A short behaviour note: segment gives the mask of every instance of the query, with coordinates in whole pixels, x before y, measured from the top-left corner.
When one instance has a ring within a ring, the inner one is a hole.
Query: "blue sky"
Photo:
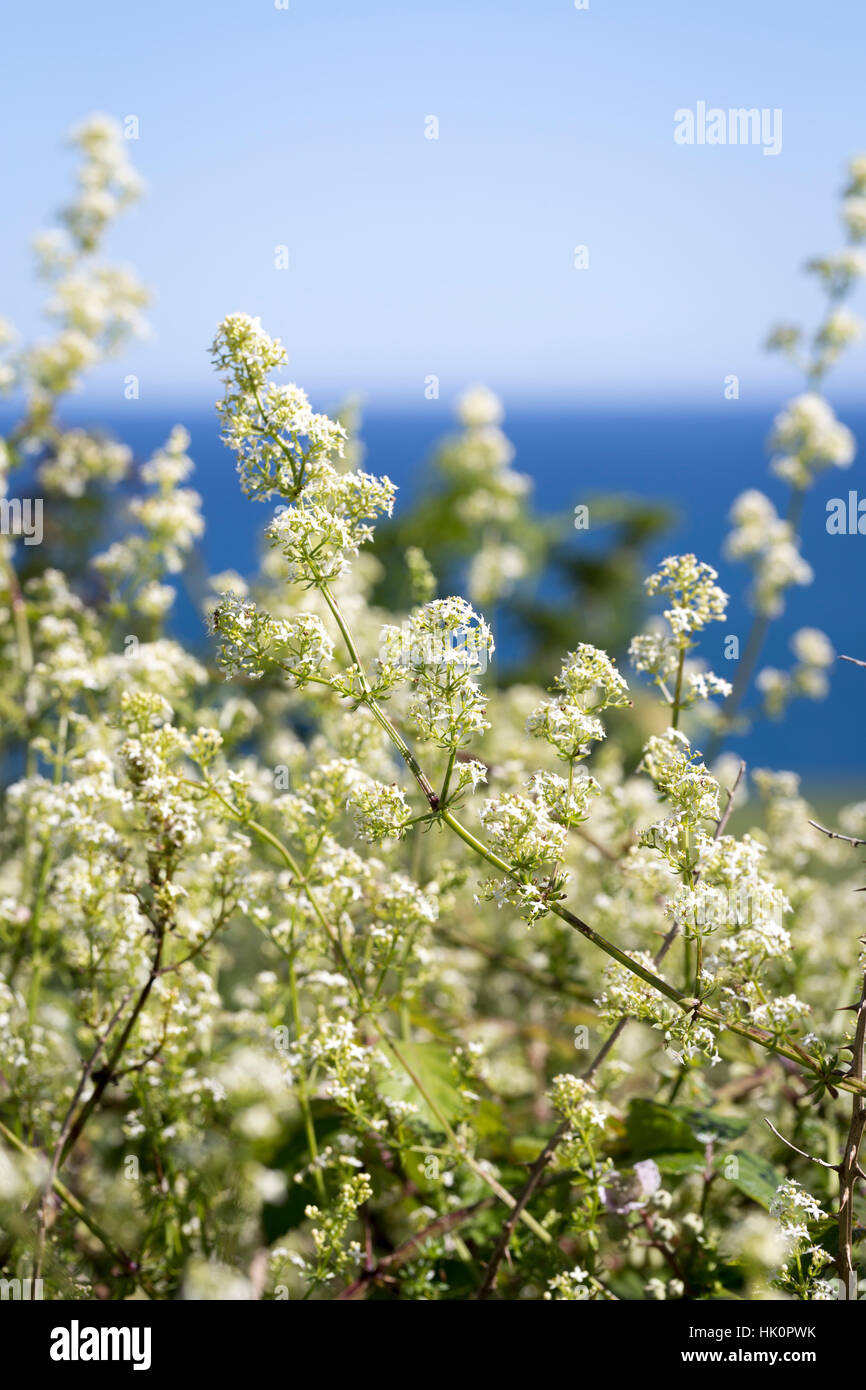
[[[0,149],[4,199],[0,249],[7,272],[1,311],[32,332],[38,295],[29,279],[29,239],[67,194],[73,167],[61,134],[90,110],[139,116],[140,138],[131,151],[148,184],[148,198],[113,233],[112,254],[134,265],[156,291],[152,338],[98,376],[95,396],[120,402],[125,371],[140,375],[142,402],[206,405],[215,397],[205,350],[219,317],[238,308],[258,314],[289,346],[292,376],[329,401],[353,389],[377,405],[421,406],[425,376],[436,373],[446,400],[469,381],[485,380],[513,404],[720,404],[725,374],[738,373],[743,402],[771,402],[797,387],[796,377],[760,351],[769,324],[794,315],[811,322],[821,305],[816,287],[798,272],[806,256],[842,245],[835,200],[849,155],[866,148],[862,66],[866,7],[854,0],[724,0],[592,0],[586,12],[563,0],[293,0],[285,11],[266,0],[186,4],[45,1],[15,8],[4,18],[3,128],[15,132]],[[722,107],[782,108],[784,142],[777,158],[754,147],[682,147],[673,143],[674,111],[703,101]],[[838,399],[857,395],[865,358],[861,349],[835,380]],[[290,270],[274,269],[274,247],[289,245]],[[589,270],[572,268],[576,244],[589,246]],[[429,114],[441,122],[438,141],[423,138]]]

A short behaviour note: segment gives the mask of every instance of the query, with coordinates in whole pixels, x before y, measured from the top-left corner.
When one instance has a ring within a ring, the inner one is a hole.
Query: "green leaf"
[[[769,1161],[746,1151],[740,1151],[733,1154],[717,1156],[715,1162],[716,1170],[739,1190],[768,1210],[778,1188],[783,1180],[783,1175]]]
[[[311,1158],[304,1125],[298,1122],[268,1161],[270,1167],[285,1171],[288,1181],[286,1196],[276,1203],[264,1203],[262,1210],[262,1220],[266,1238],[270,1243],[302,1223],[306,1206],[320,1199],[311,1175],[307,1175],[303,1182],[295,1182],[295,1173],[309,1164]],[[313,1100],[311,1107],[318,1144],[323,1147],[341,1128],[343,1121],[339,1112],[330,1103]]]
[[[630,1104],[626,1124],[626,1132],[631,1149],[637,1158],[653,1156],[663,1153],[690,1151],[700,1151],[701,1147],[679,1109],[651,1100],[636,1098]]]
[[[492,1141],[507,1135],[507,1126],[502,1106],[491,1100],[484,1098],[475,1103],[473,1113],[473,1123],[475,1132],[480,1139]],[[541,1140],[538,1147],[542,1147]]]
[[[545,1140],[540,1137],[526,1135],[514,1137],[510,1147],[510,1158],[515,1163],[532,1163],[537,1159],[545,1144]]]
[[[748,1121],[738,1116],[722,1116],[712,1111],[701,1109],[693,1109],[680,1112],[696,1139],[703,1144],[707,1142],[705,1136],[710,1137],[717,1143],[730,1143],[743,1135],[748,1127]]]
[[[702,1171],[704,1167],[704,1156],[695,1150],[695,1152],[657,1153],[653,1156],[653,1160],[661,1172],[673,1175],[678,1175]]]
[[[401,1041],[395,1045],[433,1104],[428,1104],[421,1092],[395,1058],[392,1062],[392,1070],[382,1078],[380,1089],[386,1096],[415,1103],[430,1125],[441,1132],[441,1125],[433,1107],[437,1108],[449,1123],[466,1111],[466,1103],[454,1083],[451,1062],[451,1049],[442,1043]]]
[[[718,1144],[731,1144],[744,1133],[748,1123],[738,1116],[732,1117],[704,1109],[689,1109],[685,1107],[668,1105],[652,1100],[637,1098],[631,1102],[626,1123],[628,1141],[634,1153],[639,1157],[655,1156],[660,1153],[703,1151],[708,1141]]]

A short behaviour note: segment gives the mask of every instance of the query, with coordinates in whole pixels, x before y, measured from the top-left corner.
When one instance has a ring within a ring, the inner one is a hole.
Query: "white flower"
[[[459,399],[457,405],[457,413],[460,420],[467,428],[480,428],[484,426],[501,424],[503,416],[502,403],[494,393],[484,386],[476,386],[466,390]]]
[[[796,631],[791,639],[791,647],[796,657],[803,665],[821,668],[831,666],[835,658],[835,651],[828,637],[818,629],[810,628],[803,628]]]
[[[59,438],[55,454],[41,463],[39,471],[40,483],[48,490],[69,497],[79,497],[83,495],[88,484],[93,481],[117,482],[126,475],[132,460],[132,451],[127,447],[83,430],[75,429],[64,432]]]
[[[559,675],[556,684],[566,700],[587,709],[597,710],[628,704],[628,685],[617,668],[605,652],[588,644],[580,644],[574,651],[569,653]]]
[[[633,665],[637,671],[649,673],[661,681],[667,681],[675,676],[679,653],[678,645],[665,631],[658,629],[639,634],[632,638],[629,649],[629,655]]]
[[[414,687],[408,710],[409,718],[420,737],[446,748],[460,747],[490,726],[485,716],[485,700],[472,675],[484,670],[494,650],[494,642],[489,626],[463,598],[452,597],[434,600],[415,611],[403,627],[387,626],[382,629],[379,666],[392,678],[410,678]]]
[[[586,756],[591,742],[603,739],[606,733],[597,713],[609,707],[628,704],[627,685],[607,654],[588,644],[582,644],[568,655],[554,687],[561,692],[555,699],[543,702],[530,712],[526,722],[526,732],[551,744],[562,759],[571,762]]]
[[[351,557],[357,556],[361,546],[372,538],[373,530],[369,520],[381,514],[391,515],[396,488],[387,477],[378,478],[366,473],[339,473],[324,462],[298,494],[295,502],[281,510],[265,531],[271,544],[280,551],[288,563],[290,579],[310,585],[332,580],[347,572]]]
[[[590,1288],[587,1282],[590,1277],[588,1272],[579,1266],[575,1266],[572,1270],[558,1274],[548,1281],[548,1287],[543,1296],[545,1301],[585,1301],[590,1296]]]
[[[590,750],[590,743],[605,738],[604,726],[595,715],[586,713],[577,706],[558,700],[550,700],[542,703],[531,712],[526,721],[526,729],[532,736],[543,739],[554,747],[561,758],[571,760],[584,757]]]
[[[285,350],[278,339],[272,339],[262,328],[260,318],[243,313],[234,313],[225,317],[219,327],[212,351],[215,364],[231,381],[236,381],[246,387],[263,387],[270,372],[286,363],[287,358]]]
[[[517,793],[505,793],[485,802],[480,812],[480,818],[493,848],[517,870],[529,872],[558,859],[564,850],[566,839],[566,828],[552,819],[545,803]]]
[[[526,575],[528,563],[523,551],[517,545],[501,543],[484,543],[476,553],[470,563],[467,579],[467,589],[474,601],[486,606],[498,601],[511,592],[516,582]]]
[[[714,582],[718,577],[717,572],[709,565],[698,561],[693,554],[665,558],[657,571],[644,582],[650,595],[662,594],[670,597],[674,602],[664,613],[676,638],[684,638],[701,629],[712,620],[723,621],[726,615],[727,596]]]
[[[751,489],[738,496],[731,510],[730,516],[734,528],[726,540],[725,553],[733,559],[745,559],[752,566],[754,577],[752,597],[758,612],[771,617],[778,616],[783,610],[783,593],[792,586],[810,584],[813,578],[813,571],[800,554],[797,540],[791,524],[779,517],[771,501],[757,490]]]
[[[590,799],[601,794],[601,785],[583,769],[575,769],[572,775],[570,787],[567,779],[548,771],[535,773],[531,780],[531,788],[549,808],[553,818],[567,826],[575,825],[588,818]]]
[[[218,660],[227,677],[243,673],[257,679],[269,668],[277,666],[287,673],[299,687],[314,679],[324,679],[322,673],[333,657],[333,644],[317,614],[304,613],[287,619],[275,619],[252,602],[238,597],[234,592],[225,592],[209,614],[209,629],[221,638]]]
[[[371,843],[376,843],[386,839],[401,839],[405,832],[412,813],[406,802],[404,793],[395,783],[389,786],[373,779],[355,784],[349,796],[347,805],[354,818],[357,832],[361,838]]]
[[[642,767],[685,819],[693,823],[705,818],[718,819],[720,815],[719,803],[720,787],[703,764],[695,761],[698,755],[692,752],[688,739],[681,731],[669,729],[664,734],[650,737],[645,747]]]
[[[844,308],[835,308],[826,318],[819,331],[817,338],[819,345],[833,349],[838,349],[857,342],[863,337],[863,322]]]
[[[858,242],[866,239],[866,197],[859,195],[846,198],[843,204],[843,216],[845,224],[853,240]]]
[[[770,1213],[779,1223],[785,1235],[794,1240],[808,1240],[809,1236],[807,1222],[821,1220],[824,1215],[819,1203],[799,1183],[792,1179],[786,1179],[777,1189],[770,1207]]]
[[[595,1131],[602,1131],[607,1123],[608,1115],[607,1109],[596,1100],[594,1084],[569,1073],[563,1073],[554,1077],[549,1097],[554,1107],[580,1135],[586,1136]]]
[[[834,298],[846,293],[854,281],[866,275],[866,254],[851,248],[847,248],[835,255],[814,258],[807,263],[806,269],[816,274],[821,278],[828,293]]]
[[[775,454],[771,465],[775,473],[800,489],[808,486],[818,472],[831,466],[849,467],[856,453],[856,443],[850,430],[839,422],[828,402],[815,392],[807,392],[789,402],[785,410],[776,417],[769,445]]]
[[[342,426],[325,416],[313,412],[305,392],[294,383],[282,385],[267,380],[270,373],[286,364],[286,353],[279,340],[274,340],[263,330],[259,319],[243,314],[232,314],[221,322],[212,349],[213,359],[227,386],[223,401],[217,406],[223,421],[223,441],[235,452],[242,488],[249,497],[266,498],[276,492],[293,501],[317,478],[333,472],[328,461],[343,456],[346,434]],[[308,505],[328,505],[327,498],[309,498]]]

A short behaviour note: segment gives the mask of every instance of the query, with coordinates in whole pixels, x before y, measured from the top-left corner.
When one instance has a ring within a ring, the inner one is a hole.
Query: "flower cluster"
[[[353,1239],[346,1242],[346,1234],[359,1209],[373,1194],[371,1179],[366,1172],[356,1172],[347,1177],[340,1185],[337,1197],[325,1214],[315,1204],[308,1204],[304,1214],[314,1223],[311,1233],[316,1253],[314,1277],[317,1282],[327,1282],[360,1264],[363,1252],[359,1243]]]
[[[158,451],[142,468],[142,481],[153,484],[155,490],[147,496],[133,499],[130,509],[132,516],[147,533],[148,545],[160,555],[165,568],[170,573],[177,573],[182,568],[185,556],[204,532],[204,523],[200,513],[201,497],[194,490],[177,486],[192,472],[192,463],[187,454],[190,438],[188,432],[181,427],[175,427],[163,449]]]
[[[694,1013],[685,1013],[659,993],[644,980],[619,963],[613,963],[605,970],[602,990],[596,1000],[601,1016],[609,1025],[615,1026],[624,1019],[640,1020],[661,1032],[666,1050],[677,1063],[702,1057],[716,1065],[720,1060],[717,1032]],[[631,959],[645,970],[654,972],[654,963],[648,952],[629,952]]]
[[[117,483],[127,475],[132,459],[132,452],[128,447],[103,436],[79,429],[70,429],[59,437],[54,452],[48,455],[40,466],[39,483],[46,491],[68,497],[82,497],[89,483],[95,481]]]
[[[568,780],[550,771],[536,772],[531,779],[531,789],[546,806],[554,819],[568,828],[587,820],[589,815],[591,799],[600,795],[602,790],[600,783],[583,769],[574,768]]]
[[[817,1200],[795,1180],[788,1179],[777,1189],[770,1208],[770,1213],[779,1223],[788,1238],[799,1241],[809,1239],[808,1223],[820,1220],[824,1214]]]
[[[718,819],[720,815],[719,786],[703,764],[697,761],[699,754],[692,751],[688,738],[680,730],[670,729],[663,734],[651,736],[645,747],[641,766],[650,776],[662,794],[672,805],[676,814],[684,823],[695,825],[705,819]]]
[[[604,709],[628,704],[627,685],[607,654],[587,644],[581,644],[575,651],[569,654],[562,668],[555,687],[560,693],[553,699],[542,702],[527,717],[526,732],[552,745],[560,759],[573,763],[589,754],[591,742],[605,738],[604,726],[598,716]]]
[[[33,440],[51,443],[57,436],[50,424],[51,398],[79,388],[83,371],[107,355],[116,353],[131,335],[140,335],[145,328],[142,312],[150,297],[130,271],[101,264],[96,258],[110,224],[141,195],[142,183],[126,156],[128,147],[119,124],[107,116],[93,115],[72,132],[69,142],[82,157],[76,197],[61,211],[62,227],[42,235],[35,243],[43,274],[53,286],[47,310],[59,327],[54,339],[36,345],[25,354],[22,369],[32,384],[30,425]]]
[[[287,355],[279,339],[272,339],[261,326],[260,319],[239,313],[228,315],[221,323],[212,348],[212,358],[226,385],[225,396],[217,407],[223,423],[223,442],[236,454],[241,486],[250,498],[268,498],[275,493],[292,500],[328,459],[342,456],[346,435],[342,427],[324,415],[313,413],[305,392],[294,384],[280,386],[268,380],[270,373],[286,365]]]
[[[774,454],[771,465],[775,474],[800,489],[809,487],[817,473],[832,466],[849,467],[855,455],[856,445],[851,431],[839,422],[828,402],[817,393],[808,392],[792,400],[776,418],[769,445]],[[833,317],[838,321],[841,310]]]
[[[266,530],[270,542],[287,561],[289,580],[306,584],[318,584],[338,578],[348,571],[351,558],[358,555],[361,545],[373,538],[373,528],[368,522],[380,514],[391,515],[396,489],[388,478],[378,478],[365,473],[338,473],[327,464],[322,464],[317,472],[299,493],[295,503],[281,508]]]
[[[388,625],[381,631],[380,666],[391,680],[408,679],[412,684],[412,695],[408,709],[408,716],[419,737],[448,749],[462,747],[488,727],[483,694],[474,677],[485,670],[494,650],[494,642],[489,626],[463,598],[453,597],[433,601],[414,611],[404,628]]]
[[[660,691],[666,704],[674,708],[674,721],[678,720],[681,712],[703,701],[709,711],[713,697],[730,695],[731,685],[686,656],[695,643],[694,635],[712,620],[723,620],[726,614],[727,595],[714,583],[717,573],[712,567],[697,561],[693,554],[666,558],[657,572],[647,579],[646,588],[652,595],[661,594],[674,600],[671,606],[664,610],[664,622],[655,618],[648,630],[632,638],[629,649],[629,656],[636,670],[649,675]]]
[[[740,840],[727,835],[710,837],[700,833],[693,837],[694,860],[690,864],[687,878],[668,902],[665,909],[689,939],[712,937],[711,954],[703,954],[701,988],[717,990],[719,1006],[726,1017],[746,1019],[775,1033],[789,1032],[801,1019],[803,1008],[789,999],[780,1010],[763,1007],[764,990],[760,982],[768,963],[785,957],[791,948],[791,937],[783,922],[792,909],[786,893],[763,873],[766,850],[749,835]]]
[[[372,780],[358,782],[351,790],[347,804],[353,816],[358,836],[370,843],[377,843],[387,839],[400,839],[405,833],[411,814],[403,790],[395,784],[388,785]]]
[[[530,478],[512,468],[514,450],[501,428],[503,412],[501,401],[485,387],[477,386],[466,391],[457,402],[457,414],[464,432],[450,440],[439,451],[434,462],[444,485],[442,504],[464,533],[470,558],[465,578],[467,591],[473,603],[486,607],[505,599],[532,567],[532,557],[521,542],[522,506],[530,487]]]
[[[487,800],[478,814],[493,849],[521,873],[531,873],[560,858],[565,846],[565,827],[552,819],[544,802],[518,793],[506,793],[501,796]]]
[[[795,585],[806,585],[812,582],[814,572],[801,555],[797,539],[791,523],[779,517],[770,499],[756,489],[749,489],[738,497],[731,510],[730,517],[733,528],[726,541],[726,553],[731,559],[746,559],[753,571],[752,601],[759,614],[775,618],[783,611],[785,591]]]
[[[479,890],[481,898],[495,901],[499,906],[512,905],[530,924],[549,910],[550,893],[561,885],[562,879],[557,877],[556,868],[566,848],[567,827],[553,817],[548,803],[542,798],[509,792],[485,801],[478,814],[490,846],[509,867],[509,875],[482,881]],[[541,881],[547,868],[547,882]]]
[[[233,592],[225,592],[209,613],[209,629],[220,637],[218,661],[227,678],[243,673],[258,680],[268,668],[280,667],[299,688],[313,680],[327,681],[323,672],[333,658],[333,643],[317,615],[306,613],[284,619],[276,618],[261,610],[251,601],[240,598]]]
[[[672,605],[663,611],[674,635],[681,643],[703,628],[711,621],[723,621],[726,615],[727,596],[715,582],[718,576],[712,566],[698,561],[692,553],[665,559],[657,571],[646,580],[646,590],[651,595],[661,594],[669,598]]]
[[[578,1134],[585,1136],[604,1130],[608,1119],[607,1109],[598,1102],[593,1084],[566,1072],[554,1077],[549,1097],[555,1109]]]
[[[822,283],[829,297],[834,300],[841,298],[849,291],[855,282],[866,276],[866,253],[852,248],[846,248],[836,254],[813,258],[806,263],[806,270],[816,275]]]
[[[836,658],[832,644],[824,633],[815,628],[802,628],[793,634],[790,644],[796,660],[790,671],[783,671],[773,667],[764,667],[757,675],[756,684],[764,698],[765,710],[772,719],[781,717],[791,700],[799,696],[817,700],[826,698],[829,688],[828,671]]]
[[[590,1287],[587,1281],[589,1277],[588,1272],[579,1266],[575,1266],[572,1270],[560,1273],[550,1280],[543,1296],[545,1301],[586,1301],[591,1295]]]
[[[97,114],[90,117],[71,132],[70,143],[84,154],[86,162],[79,175],[80,190],[77,197],[64,211],[63,220],[75,242],[84,252],[96,249],[106,228],[120,209],[141,196],[143,186],[140,178],[128,160],[122,131],[117,122],[106,116]]]

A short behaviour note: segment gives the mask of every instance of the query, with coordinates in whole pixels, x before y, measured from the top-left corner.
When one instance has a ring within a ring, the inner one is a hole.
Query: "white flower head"
[[[711,621],[723,621],[726,615],[727,595],[715,582],[719,574],[709,565],[699,561],[691,553],[666,558],[657,571],[645,581],[649,595],[662,594],[672,599],[671,605],[664,613],[674,635],[682,641],[703,628]]]

